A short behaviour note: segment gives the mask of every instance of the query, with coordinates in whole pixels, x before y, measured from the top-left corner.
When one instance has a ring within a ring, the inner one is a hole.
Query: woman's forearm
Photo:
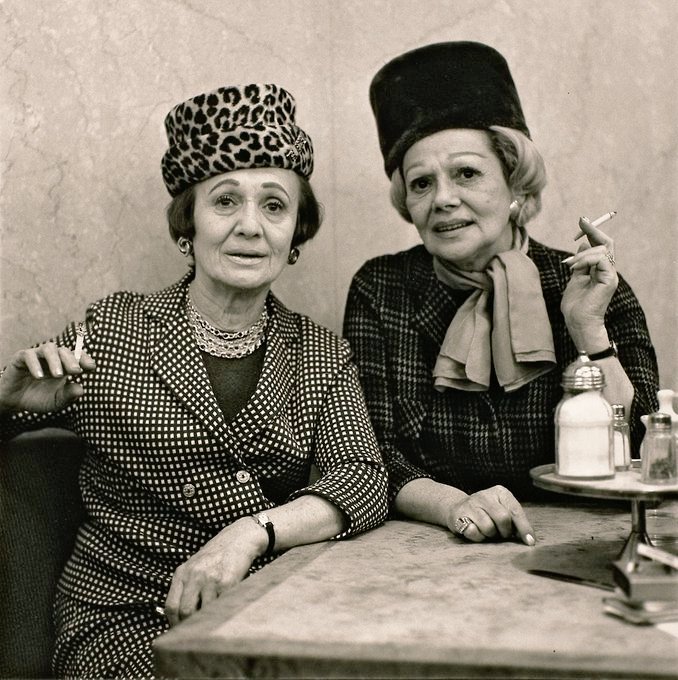
[[[306,494],[286,504],[265,511],[273,524],[275,533],[275,551],[288,549],[296,546],[330,539],[344,531],[347,524],[347,520],[343,513],[334,505],[320,496]]]
[[[419,478],[409,482],[402,487],[395,498],[395,508],[399,513],[416,520],[448,527],[450,508],[468,497],[466,493],[454,487],[440,483],[428,478]]]

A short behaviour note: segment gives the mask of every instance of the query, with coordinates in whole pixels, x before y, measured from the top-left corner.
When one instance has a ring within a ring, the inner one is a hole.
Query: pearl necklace
[[[222,330],[210,324],[199,312],[188,294],[186,305],[186,309],[189,322],[193,328],[198,346],[201,350],[215,357],[232,359],[245,357],[251,354],[262,345],[265,339],[268,317],[268,310],[264,308],[258,320],[249,328],[239,331],[231,332]]]

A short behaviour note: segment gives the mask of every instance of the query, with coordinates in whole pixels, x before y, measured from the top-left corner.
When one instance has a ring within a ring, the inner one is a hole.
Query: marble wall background
[[[313,183],[328,215],[320,233],[275,288],[286,304],[339,331],[350,277],[366,258],[414,245],[417,234],[390,207],[367,92],[370,78],[383,63],[398,53],[429,42],[453,39],[481,40],[498,48],[509,60],[533,136],[546,159],[550,179],[542,213],[530,226],[531,235],[555,247],[571,248],[578,217],[617,209],[620,215],[608,227],[616,238],[618,267],[636,291],[644,307],[660,361],[663,386],[678,389],[677,313],[678,204],[676,43],[678,4],[675,0],[474,0],[153,0],[0,0],[1,106],[0,272],[2,293],[0,363],[5,363],[14,351],[56,333],[71,319],[81,319],[86,303],[117,289],[153,290],[174,282],[185,270],[185,263],[169,239],[163,213],[168,200],[158,166],[164,147],[163,116],[175,102],[219,85],[261,80],[279,83],[296,95],[299,123],[312,135],[318,155]]]

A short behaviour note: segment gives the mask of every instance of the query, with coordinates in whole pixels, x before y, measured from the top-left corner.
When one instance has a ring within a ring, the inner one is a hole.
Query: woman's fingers
[[[27,370],[31,377],[39,380],[45,377],[45,373],[41,362],[36,350],[32,349],[28,350],[24,350],[16,354],[12,365],[19,371]]]
[[[79,399],[84,393],[83,387],[78,383],[67,381],[65,381],[60,389],[56,394],[55,401],[58,408],[64,408]]]
[[[613,283],[617,276],[615,265],[614,252],[604,246],[594,246],[580,251],[576,254],[565,259],[563,263],[568,265],[574,274],[590,274],[596,271],[603,275]]]
[[[456,510],[460,517],[455,521],[455,532],[472,541],[477,542],[498,537],[506,539],[516,534],[528,545],[535,545],[534,532],[522,507],[509,490],[501,486],[497,486],[472,495]]]
[[[182,601],[182,597],[184,589],[184,579],[183,575],[185,568],[182,564],[174,573],[171,584],[170,589],[166,598],[164,607],[167,618],[171,626],[177,625],[180,621],[180,606]]]
[[[615,253],[614,240],[608,234],[593,226],[587,218],[580,218],[579,225],[583,233],[587,235],[587,240],[580,244],[576,255],[566,258],[563,262],[569,265],[574,272],[589,271],[593,266],[600,271],[610,271],[614,269],[615,261]]]
[[[515,528],[515,532],[525,544],[532,546],[536,541],[534,535],[534,531],[524,510],[515,498],[515,505],[511,508],[512,523]]]
[[[42,360],[43,368],[46,363],[46,375],[57,378],[63,377],[64,371],[58,346],[55,343],[50,342],[40,345],[37,349],[37,354]]]
[[[218,598],[219,592],[214,582],[209,582],[203,586],[200,596],[200,608],[207,606],[211,602]]]
[[[31,349],[25,350],[18,353],[15,365],[19,369],[22,363],[33,378],[40,379],[45,377],[60,378],[69,374],[80,374],[82,370],[69,348],[59,347],[54,342],[48,342]]]
[[[609,235],[598,228],[592,225],[591,221],[585,217],[579,219],[579,226],[581,230],[586,236],[591,246],[603,245],[609,248],[613,247],[613,240]]]

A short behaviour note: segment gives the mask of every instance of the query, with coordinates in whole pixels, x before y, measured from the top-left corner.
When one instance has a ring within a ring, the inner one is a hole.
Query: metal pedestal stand
[[[555,492],[594,498],[629,500],[631,504],[631,530],[617,561],[631,567],[637,562],[637,547],[639,543],[651,544],[646,527],[646,502],[658,502],[667,497],[678,497],[678,484],[668,485],[654,485],[642,483],[640,479],[640,468],[636,466],[624,471],[618,471],[614,478],[597,480],[582,480],[557,476],[554,464],[535,467],[530,472],[534,485]]]

